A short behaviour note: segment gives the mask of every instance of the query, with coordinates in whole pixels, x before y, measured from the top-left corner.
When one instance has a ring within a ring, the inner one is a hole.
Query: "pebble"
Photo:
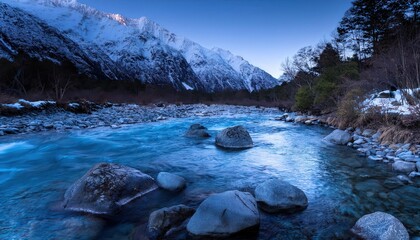
[[[382,157],[378,156],[372,156],[374,155],[368,157],[369,160],[377,161],[381,161],[384,159]]]

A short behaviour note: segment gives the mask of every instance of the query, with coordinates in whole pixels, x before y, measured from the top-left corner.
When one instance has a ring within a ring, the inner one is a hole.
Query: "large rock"
[[[309,119],[307,116],[297,116],[294,121],[297,123],[303,123]]]
[[[366,137],[370,137],[375,134],[375,130],[371,129],[366,129],[362,132],[362,136]]]
[[[186,182],[184,178],[180,176],[166,172],[160,172],[157,177],[156,179],[159,186],[160,187],[167,190],[172,191],[179,191],[185,188],[186,184]]]
[[[210,137],[210,135],[207,130],[207,128],[199,124],[192,124],[186,133],[185,136],[189,137],[202,138],[206,138]]]
[[[350,134],[342,130],[337,129],[323,139],[326,141],[334,144],[345,145],[352,139],[350,138],[352,138]]]
[[[399,172],[409,173],[416,170],[416,164],[411,162],[401,161],[397,161],[392,164],[392,166],[393,170]]]
[[[158,188],[153,178],[136,169],[117,164],[109,163],[99,163],[92,168],[82,177],[66,190],[64,198],[64,207],[69,210],[85,212],[96,214],[104,214],[109,215],[114,213],[118,210],[120,206],[124,205],[134,199],[142,196]]]
[[[304,192],[298,188],[284,181],[273,179],[258,185],[255,190],[255,196],[260,208],[266,211],[271,213],[276,212],[290,212],[302,210],[306,208],[308,204],[308,200]]]
[[[357,221],[351,230],[353,233],[362,239],[369,240],[409,240],[409,235],[406,229],[402,223],[398,219],[391,215],[383,212],[377,212],[365,215]]]
[[[212,195],[202,202],[196,212],[190,220],[187,226],[188,232],[194,236],[207,237],[224,237],[258,225],[260,220],[256,202],[253,196],[249,193],[234,190]]]
[[[191,217],[194,213],[196,209],[183,205],[174,206],[167,208],[163,208],[152,212],[149,218],[147,229],[148,235],[151,240],[164,238],[166,233],[171,232],[171,229],[178,228],[182,225],[184,221]],[[185,224],[183,227],[185,228]]]
[[[242,126],[236,126],[229,128],[225,129],[217,134],[216,139],[216,145],[222,147],[227,148],[240,149],[245,148],[249,148],[253,147],[253,142],[251,137],[246,129]]]

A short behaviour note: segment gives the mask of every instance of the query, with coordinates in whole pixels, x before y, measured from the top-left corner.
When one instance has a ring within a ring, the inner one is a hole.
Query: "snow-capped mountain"
[[[251,91],[269,88],[276,86],[278,81],[262,70],[253,66],[241,58],[221,49],[207,49],[192,41],[179,37],[146,18],[134,19],[129,19],[117,14],[109,14],[101,12],[72,0],[0,0],[0,57],[13,61],[18,52],[27,54],[34,58],[59,62],[67,60],[74,64],[80,72],[96,78],[104,77],[115,80],[122,79],[133,79],[152,84],[170,85],[179,90],[188,90],[195,89],[210,92],[226,90],[240,90],[245,89]]]

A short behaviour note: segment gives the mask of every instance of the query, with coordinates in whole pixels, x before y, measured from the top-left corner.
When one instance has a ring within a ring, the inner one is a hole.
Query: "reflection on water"
[[[130,239],[135,231],[140,231],[147,221],[149,213],[158,208],[183,203],[196,207],[208,194],[234,189],[252,192],[257,184],[271,178],[286,180],[302,189],[308,196],[309,206],[305,211],[291,215],[269,215],[261,212],[259,239],[326,239],[349,238],[348,230],[361,215],[377,211],[385,211],[399,218],[409,230],[411,236],[420,235],[420,203],[419,180],[411,185],[400,185],[387,165],[358,157],[356,152],[346,147],[329,146],[321,142],[322,137],[329,133],[330,129],[290,124],[271,120],[274,116],[252,115],[248,116],[197,118],[170,120],[162,122],[129,126],[117,130],[108,128],[66,133],[46,133],[39,135],[26,135],[2,138],[0,144],[0,170],[1,204],[0,239],[93,239]],[[137,168],[154,177],[162,170],[185,176],[189,185],[183,192],[176,194],[159,191],[130,203],[113,219],[103,219],[61,211],[60,202],[67,187],[80,177],[97,162],[115,162]],[[214,138],[202,140],[184,138],[183,134],[190,124],[197,122],[207,126],[213,137],[223,128],[241,124],[249,130],[256,147],[241,151],[227,151],[214,147]]]

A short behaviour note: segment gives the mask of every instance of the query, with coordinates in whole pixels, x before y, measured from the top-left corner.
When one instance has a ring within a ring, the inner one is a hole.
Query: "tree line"
[[[291,58],[286,59],[282,66],[284,73],[282,78],[288,82],[264,94],[276,99],[283,105],[296,111],[302,111],[320,114],[335,112],[350,119],[356,117],[358,104],[364,98],[366,93],[376,90],[416,88],[420,88],[420,45],[419,22],[420,2],[416,0],[355,0],[340,21],[331,41],[321,43],[316,46],[303,47]]]

